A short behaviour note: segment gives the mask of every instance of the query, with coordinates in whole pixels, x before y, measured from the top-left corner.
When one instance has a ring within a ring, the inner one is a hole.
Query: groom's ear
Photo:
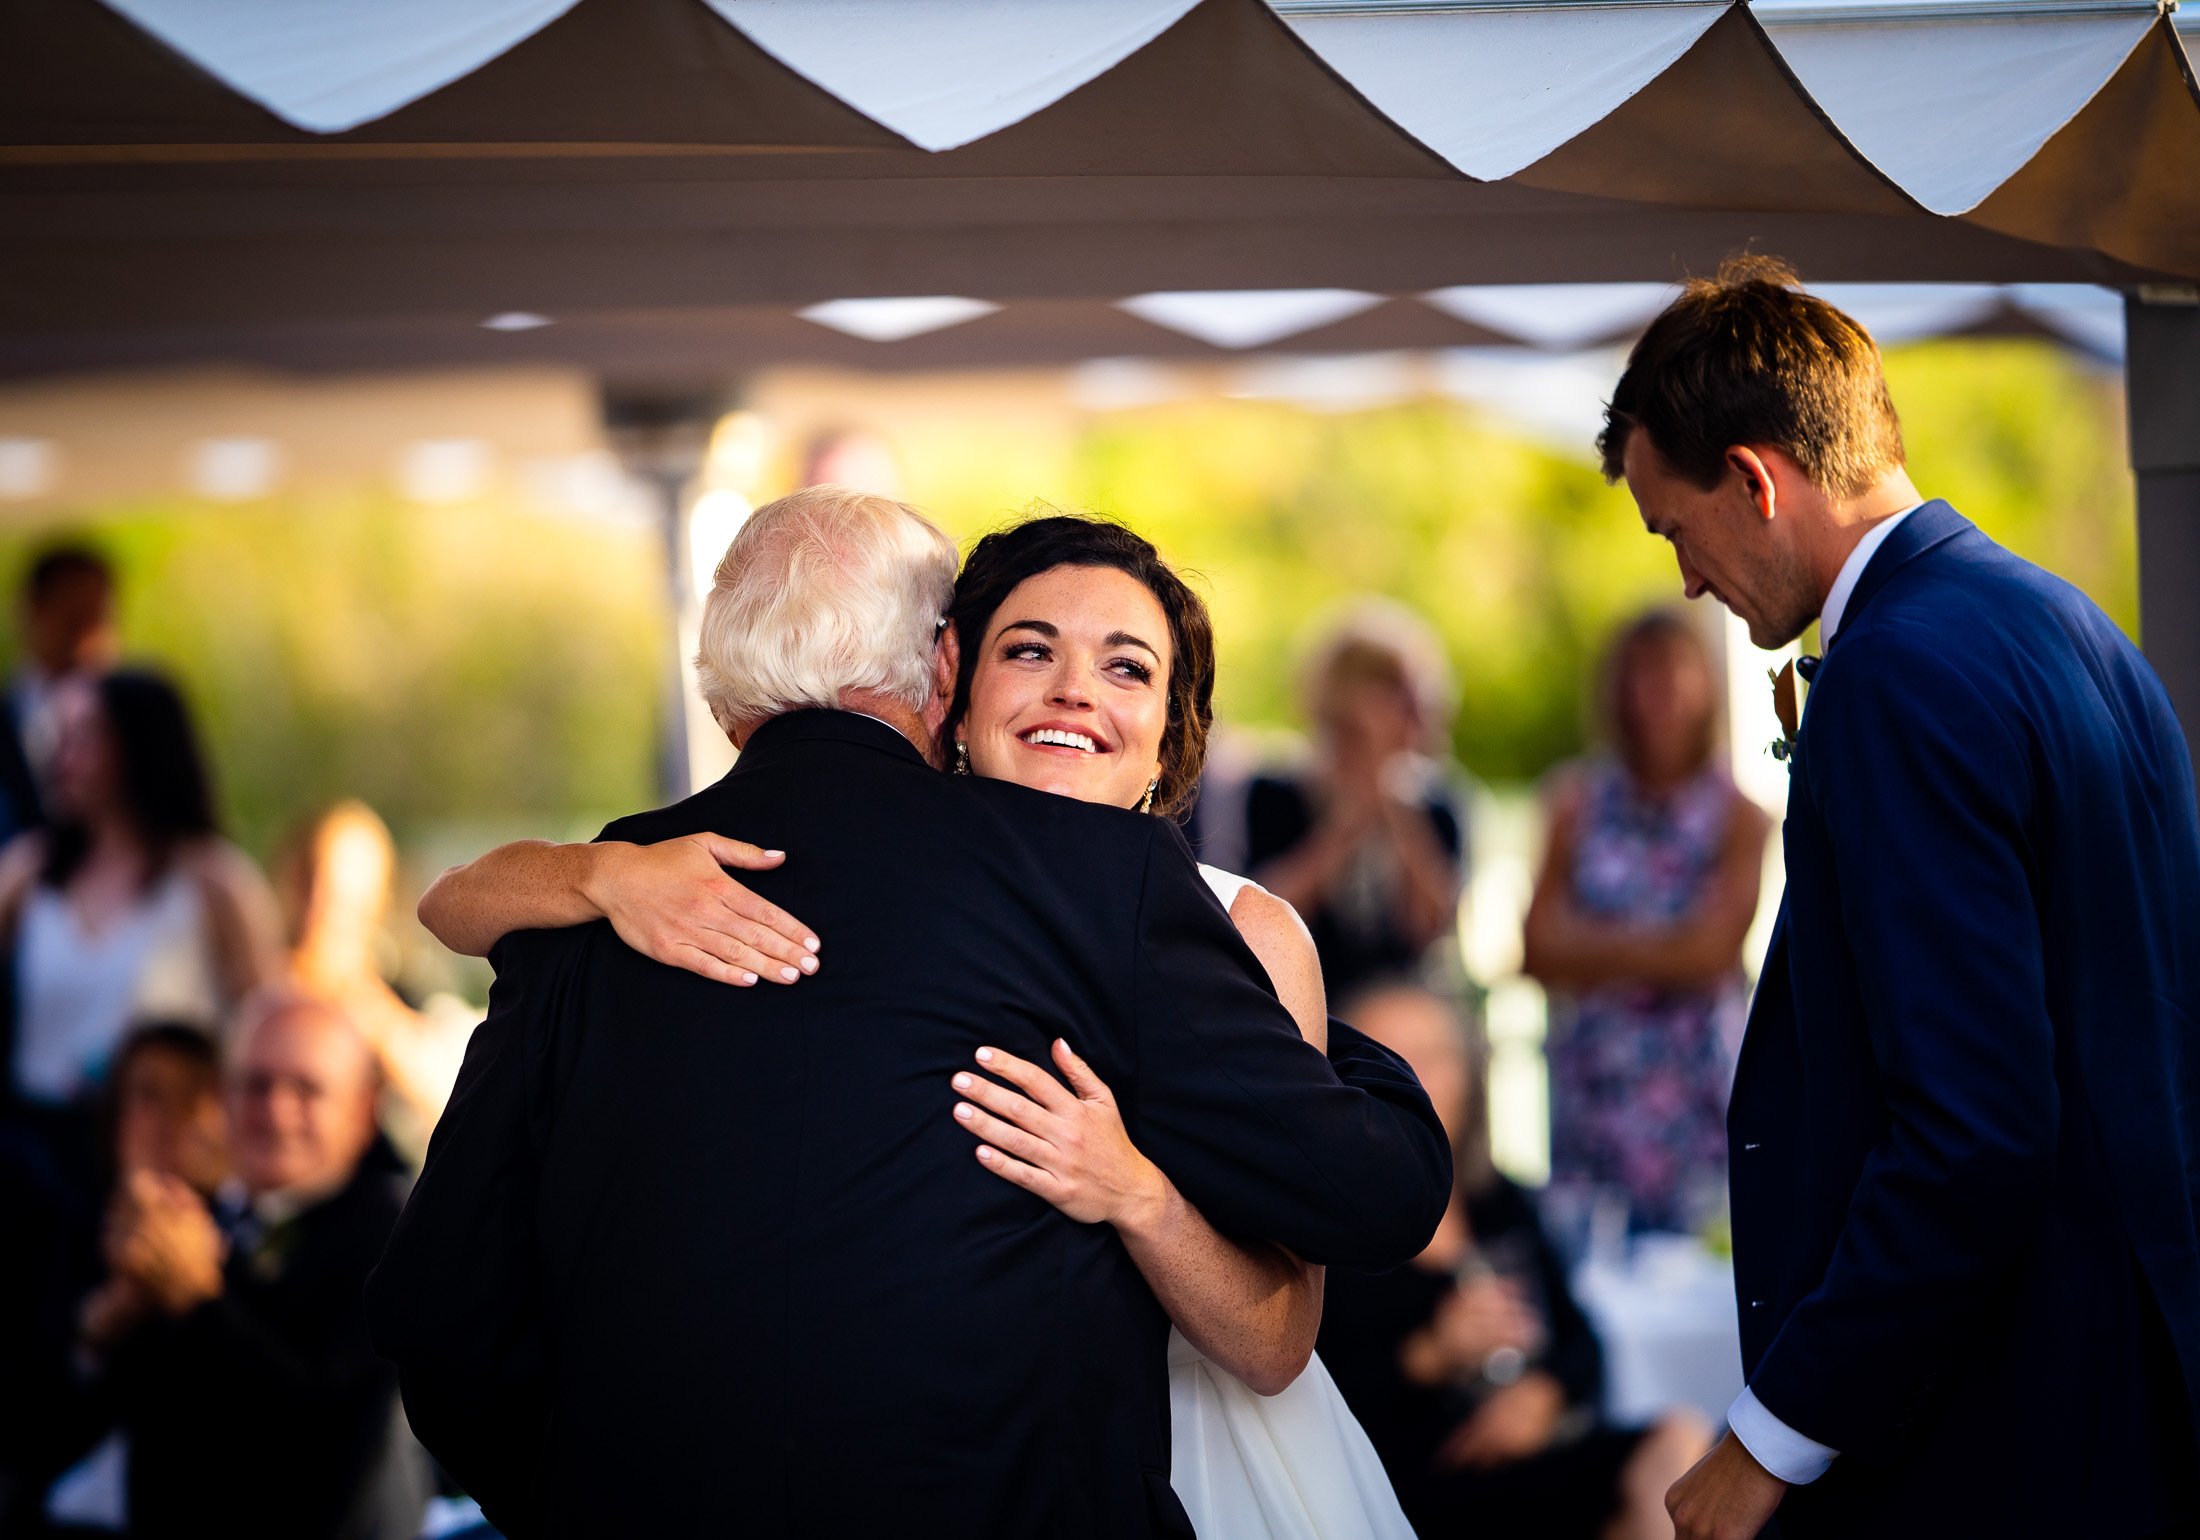
[[[1751,447],[1738,445],[1726,450],[1725,461],[1729,471],[1740,476],[1746,496],[1757,515],[1768,522],[1775,517],[1777,510],[1777,491],[1771,468],[1761,454]]]

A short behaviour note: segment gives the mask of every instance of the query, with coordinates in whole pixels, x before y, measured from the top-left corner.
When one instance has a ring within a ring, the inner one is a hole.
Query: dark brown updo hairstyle
[[[1167,719],[1160,750],[1161,769],[1154,805],[1155,813],[1175,818],[1191,806],[1205,759],[1216,670],[1211,618],[1203,601],[1161,558],[1153,545],[1124,526],[1094,517],[1055,514],[1038,517],[983,537],[969,553],[957,582],[949,615],[961,647],[956,691],[942,729],[942,743],[951,743],[962,720],[989,626],[1010,593],[1028,579],[1060,567],[1112,568],[1135,578],[1153,594],[1169,625],[1172,657],[1167,689]]]

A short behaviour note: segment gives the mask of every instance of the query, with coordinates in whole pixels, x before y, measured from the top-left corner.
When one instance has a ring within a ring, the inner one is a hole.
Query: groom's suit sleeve
[[[1378,1270],[1402,1264],[1424,1249],[1447,1205],[1451,1183],[1450,1151],[1442,1128],[1416,1078],[1397,1057],[1341,1023],[1332,1024],[1329,1057],[1305,1042],[1255,959],[1205,887],[1175,827],[1158,820],[1142,886],[1131,1002],[1137,1033],[1136,1086],[1128,1102],[1134,1140],[1217,1229],[1277,1241],[1309,1261]]]
[[[551,1017],[580,943],[576,932],[515,932],[491,952],[497,971],[486,1018],[473,1032],[452,1097],[431,1138],[426,1163],[366,1289],[369,1325],[377,1352],[398,1363],[405,1407],[414,1432],[501,1531],[519,1540],[543,1529],[538,1487],[548,1408],[548,1384],[538,1303],[534,1218],[542,1112],[537,1092]]]
[[[1832,861],[1868,1046],[1884,1097],[1886,1126],[1867,1156],[1823,1280],[1789,1315],[1750,1379],[1753,1396],[1786,1427],[1846,1455],[1893,1449],[1963,1348],[1983,1297],[2041,1233],[2051,1187],[2060,1110],[2027,823],[2035,792],[2030,758],[2006,714],[1923,629],[1882,627],[1846,639],[1806,717],[1801,750]]]

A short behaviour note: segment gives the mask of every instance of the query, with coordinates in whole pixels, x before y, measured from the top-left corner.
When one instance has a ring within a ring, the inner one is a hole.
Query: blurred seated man
[[[1669,1540],[1674,1532],[1663,1502],[1666,1489],[1710,1447],[1709,1432],[1691,1412],[1671,1412],[1649,1428],[1612,1426],[1601,1419],[1603,1352],[1525,1191],[1494,1170],[1489,1155],[1485,1088],[1478,1056],[1452,1003],[1425,988],[1401,984],[1376,987],[1342,1007],[1363,1032],[1409,1061],[1454,1141],[1458,1188],[1430,1247],[1414,1263],[1382,1276],[1330,1270],[1317,1351],[1375,1446],[1422,1540]]]
[[[226,1084],[233,1159],[241,1200],[227,1225],[183,1175],[144,1167],[124,1173],[109,1213],[103,1246],[111,1276],[82,1316],[84,1345],[103,1362],[102,1390],[129,1442],[128,1508],[133,1536],[208,1535],[291,1540],[407,1540],[417,1531],[428,1492],[425,1459],[401,1421],[394,1371],[374,1355],[367,1340],[360,1293],[403,1203],[400,1183],[360,1164],[374,1139],[379,1075],[366,1042],[334,1008],[295,993],[270,990],[248,1001],[231,1048]]]

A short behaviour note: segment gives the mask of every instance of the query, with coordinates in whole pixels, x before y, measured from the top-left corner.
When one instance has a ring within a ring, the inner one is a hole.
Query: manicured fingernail
[[[959,1119],[967,1121],[974,1116],[974,1110],[969,1104],[958,1104],[955,1109],[955,1116]]]
[[[743,971],[739,976],[741,983],[745,985],[754,985],[757,981],[757,974]]]
[[[814,936],[805,936],[804,945],[809,952],[816,953],[820,948],[820,940]]]
[[[782,850],[767,850],[763,853],[766,857],[775,859],[784,858],[786,853]]]
[[[959,1091],[966,1091],[970,1089],[973,1082],[971,1076],[966,1073],[959,1073],[953,1077],[952,1084]]]
[[[818,967],[818,960],[813,956],[804,956],[797,965],[804,974],[814,974]]]
[[[997,1158],[996,1153],[990,1147],[980,1146],[977,1150],[977,1155],[980,1160],[990,1164]]]
[[[983,1047],[977,1050],[975,1057],[981,1063],[990,1063],[993,1058],[993,1049]]]
[[[786,966],[781,968],[780,975],[783,980],[790,983],[796,981],[801,975],[795,967]]]

